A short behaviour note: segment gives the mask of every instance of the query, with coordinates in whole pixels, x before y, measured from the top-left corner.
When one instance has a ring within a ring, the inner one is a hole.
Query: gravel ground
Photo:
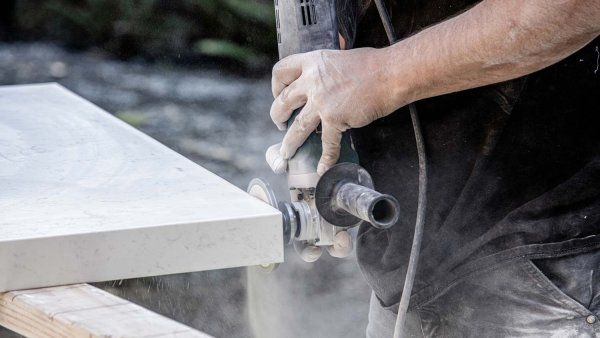
[[[250,178],[258,176],[270,180],[280,197],[285,195],[284,180],[270,173],[262,157],[266,147],[279,141],[282,136],[270,122],[268,112],[271,100],[269,79],[247,79],[221,73],[217,70],[188,69],[165,65],[113,61],[98,53],[73,53],[50,44],[36,43],[0,44],[0,85],[48,82],[57,82],[131,124],[175,150],[244,190]],[[252,268],[242,268],[117,281],[98,284],[109,291],[217,337],[251,337],[253,332],[259,337],[363,337],[367,318],[369,289],[363,280],[354,258],[340,260],[326,257],[314,264],[302,263],[288,247],[285,263],[272,274]],[[10,337],[8,332],[0,332],[0,337]]]

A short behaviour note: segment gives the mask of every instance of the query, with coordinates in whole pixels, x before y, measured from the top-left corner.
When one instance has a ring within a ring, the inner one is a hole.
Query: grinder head
[[[295,233],[298,228],[298,215],[289,203],[284,201],[278,202],[275,193],[267,182],[259,178],[254,178],[249,183],[247,191],[250,195],[278,209],[282,214],[282,219],[284,243],[291,243]]]

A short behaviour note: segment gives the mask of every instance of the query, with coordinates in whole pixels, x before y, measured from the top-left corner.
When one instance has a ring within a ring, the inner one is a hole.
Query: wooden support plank
[[[56,84],[0,87],[0,291],[13,290],[80,283],[283,262],[283,239],[280,213],[111,115]]]
[[[27,337],[53,338],[60,337],[189,337],[207,338],[210,336],[170,319],[87,284],[72,285],[10,292],[0,294],[0,324],[14,331]]]

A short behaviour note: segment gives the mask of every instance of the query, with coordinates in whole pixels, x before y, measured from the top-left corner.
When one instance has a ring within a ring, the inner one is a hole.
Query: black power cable
[[[427,165],[425,147],[417,109],[412,102],[409,106],[410,114],[415,136],[419,164],[418,187],[418,202],[414,233],[410,256],[402,293],[398,309],[393,338],[399,338],[404,336],[404,328],[414,281],[416,275],[422,240],[427,202]],[[391,21],[390,17],[382,0],[375,0],[376,6],[390,44],[391,45],[396,42],[396,38]]]

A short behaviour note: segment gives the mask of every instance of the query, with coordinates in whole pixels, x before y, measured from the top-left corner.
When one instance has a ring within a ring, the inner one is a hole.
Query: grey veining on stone
[[[279,211],[249,196],[244,192],[60,86],[55,84],[0,87],[0,291],[83,282],[88,282],[261,264],[283,261],[283,245]]]

